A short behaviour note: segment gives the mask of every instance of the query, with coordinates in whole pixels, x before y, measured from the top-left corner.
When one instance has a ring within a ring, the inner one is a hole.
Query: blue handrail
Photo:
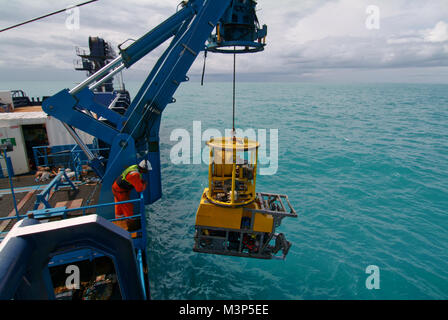
[[[88,160],[82,150],[76,145],[65,145],[63,146],[37,146],[33,147],[34,159],[36,166],[45,167],[59,167],[70,168],[75,172],[78,180],[80,174],[82,170],[82,165],[88,164]],[[108,148],[95,148],[94,145],[88,145],[93,154],[97,154],[111,150]]]
[[[45,205],[45,208],[49,208],[51,207],[49,203],[48,204],[48,199],[50,195],[51,189],[52,191],[53,187],[56,192],[60,186],[69,186],[74,190],[78,189],[68,177],[65,171],[66,170],[61,170],[56,177],[54,177],[52,181],[48,184],[42,192],[36,196],[36,201],[33,209],[36,210],[39,206],[41,203]],[[65,178],[65,182],[61,182],[63,177]]]
[[[75,208],[68,209],[63,207],[61,208],[56,208],[52,209],[52,214],[63,213],[63,212],[67,213],[71,212],[82,211],[84,216],[86,210],[99,208],[103,207],[119,205],[119,204],[136,203],[140,203],[139,213],[135,215],[127,217],[112,219],[107,219],[110,221],[118,221],[140,217],[142,217],[144,210],[144,201],[143,192],[138,199],[134,199],[118,202],[99,204],[90,206],[86,206]],[[29,217],[27,213],[26,215],[22,215],[7,217],[0,217],[0,221],[11,220],[16,219],[18,220]],[[142,221],[142,228],[146,229],[146,221],[144,218]],[[9,233],[7,232],[0,232],[0,234]],[[143,203],[143,206],[140,205]]]

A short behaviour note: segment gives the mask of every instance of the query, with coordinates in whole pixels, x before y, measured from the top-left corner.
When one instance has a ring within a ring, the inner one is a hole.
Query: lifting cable
[[[64,12],[65,12],[69,9],[75,8],[76,7],[80,7],[90,3],[98,1],[99,0],[91,0],[83,3],[71,6],[65,9],[58,10],[42,16],[28,20],[6,28],[0,30],[0,32],[2,32],[30,23],[47,17]]]
[[[96,181],[96,184],[94,188],[90,194],[85,204],[85,206],[89,206],[91,202],[93,197],[96,193],[98,188],[100,185],[100,181]]]
[[[234,53],[233,56],[233,117],[232,115],[233,123],[233,136],[235,136],[235,94],[236,88],[235,90],[236,84],[236,53]],[[234,50],[235,52],[235,48],[234,46]]]
[[[205,85],[204,84],[204,78],[206,66],[207,52],[207,48],[205,48],[204,53],[204,60],[202,73],[201,82],[201,86]]]

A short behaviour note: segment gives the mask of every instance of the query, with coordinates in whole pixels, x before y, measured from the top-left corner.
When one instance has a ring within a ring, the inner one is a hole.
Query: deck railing
[[[39,146],[33,147],[34,159],[36,166],[45,167],[58,167],[69,168],[75,172],[77,180],[82,172],[82,166],[88,164],[88,159],[80,148],[76,145],[66,145],[64,146],[56,146],[52,147],[48,146]],[[87,145],[94,155],[98,155],[103,152],[109,151],[109,148],[95,148],[94,145]]]
[[[44,189],[43,191],[36,196],[36,201],[33,210],[37,210],[40,204],[43,204],[47,209],[51,207],[48,201],[51,195],[52,190],[54,192],[58,191],[59,187],[64,186],[70,186],[73,190],[77,189],[73,182],[69,178],[63,168],[58,174]]]
[[[115,205],[133,203],[138,204],[138,209],[136,213],[132,216],[120,218],[107,219],[112,222],[117,221],[130,220],[132,219],[141,218],[141,229],[137,230],[133,230],[132,233],[138,232],[146,230],[145,207],[144,196],[141,192],[139,198],[125,201],[101,204],[86,206],[75,208],[68,208],[64,207],[56,208],[52,208],[36,210],[31,211],[24,215],[13,216],[9,217],[1,217],[0,222],[10,220],[14,220],[18,221],[27,217],[32,216],[39,219],[48,219],[56,217],[61,216],[65,218],[72,214],[76,212],[81,212],[80,216],[81,215],[91,214],[92,212],[86,213],[89,211],[104,207],[111,207],[113,211]],[[0,232],[0,242],[4,237],[9,231]]]

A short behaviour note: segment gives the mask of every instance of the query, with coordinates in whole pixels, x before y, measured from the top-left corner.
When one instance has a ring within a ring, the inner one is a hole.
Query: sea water
[[[193,136],[193,123],[200,120],[202,131],[213,127],[223,132],[232,127],[232,83],[207,83],[203,86],[193,82],[182,84],[175,96],[177,102],[166,107],[160,125],[163,198],[147,207],[149,244],[148,250],[152,299],[448,299],[448,85],[413,84],[323,84],[271,83],[238,83],[236,95],[236,128],[267,129],[268,140],[272,130],[278,129],[278,169],[274,175],[258,175],[257,191],[287,194],[298,215],[297,219],[285,218],[278,232],[284,233],[292,245],[286,260],[262,260],[203,254],[192,252],[195,215],[203,190],[207,185],[207,164],[172,164],[169,151],[180,141],[170,141],[174,129],[186,129]],[[379,289],[369,289],[367,267],[374,265],[379,269]],[[50,84],[20,84],[31,95],[43,95],[39,90],[50,89]],[[52,83],[50,93],[56,93],[61,87],[61,83]],[[138,89],[138,83],[128,83],[133,97]]]
[[[279,83],[238,83],[236,99],[236,128],[267,129],[268,141],[270,129],[278,129],[278,169],[275,175],[257,176],[257,191],[287,194],[299,215],[297,219],[285,218],[279,230],[293,244],[285,261],[271,261],[192,253],[195,215],[203,189],[208,184],[206,164],[175,165],[170,162],[170,150],[179,141],[169,141],[170,134],[177,128],[187,129],[193,137],[193,121],[201,121],[202,130],[215,127],[222,132],[232,126],[232,83],[207,83],[202,87],[194,82],[182,86],[176,95],[177,102],[167,106],[162,118],[161,137],[163,198],[149,208],[149,245],[151,292],[153,299],[448,299],[448,85],[410,85],[390,84],[368,85],[330,85]],[[377,266],[379,271],[379,289],[368,289],[366,268],[371,265]]]

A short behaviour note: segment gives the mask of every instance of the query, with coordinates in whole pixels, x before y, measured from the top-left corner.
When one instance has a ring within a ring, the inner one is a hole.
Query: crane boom
[[[149,204],[159,199],[162,193],[161,186],[159,134],[161,115],[168,104],[175,102],[173,96],[180,84],[188,80],[187,73],[199,53],[206,49],[205,42],[213,38],[212,31],[220,24],[224,25],[223,17],[238,17],[230,12],[236,7],[240,16],[242,6],[247,6],[247,16],[255,20],[250,22],[249,27],[255,46],[261,50],[264,45],[261,40],[266,36],[266,27],[257,29],[258,22],[254,13],[255,0],[192,0],[181,2],[183,8],[126,48],[121,50],[118,57],[71,90],[65,89],[44,101],[43,110],[48,114],[62,121],[72,135],[77,135],[73,128],[79,129],[109,144],[111,148],[108,161],[98,157],[92,158],[86,145],[81,147],[88,155],[91,166],[102,179],[102,188],[99,203],[113,202],[111,187],[115,178],[128,166],[144,159],[151,161],[152,169],[147,176],[148,186],[145,191],[145,204]],[[170,38],[172,39],[168,47],[160,57],[125,113],[121,115],[95,101],[94,88],[125,68],[129,68],[138,61]],[[251,44],[245,33],[241,43],[247,47]],[[232,39],[228,36],[229,43],[234,47],[238,44],[238,39]],[[74,136],[75,141],[83,142]],[[241,23],[236,25],[241,30]],[[226,27],[229,31],[229,23]]]

